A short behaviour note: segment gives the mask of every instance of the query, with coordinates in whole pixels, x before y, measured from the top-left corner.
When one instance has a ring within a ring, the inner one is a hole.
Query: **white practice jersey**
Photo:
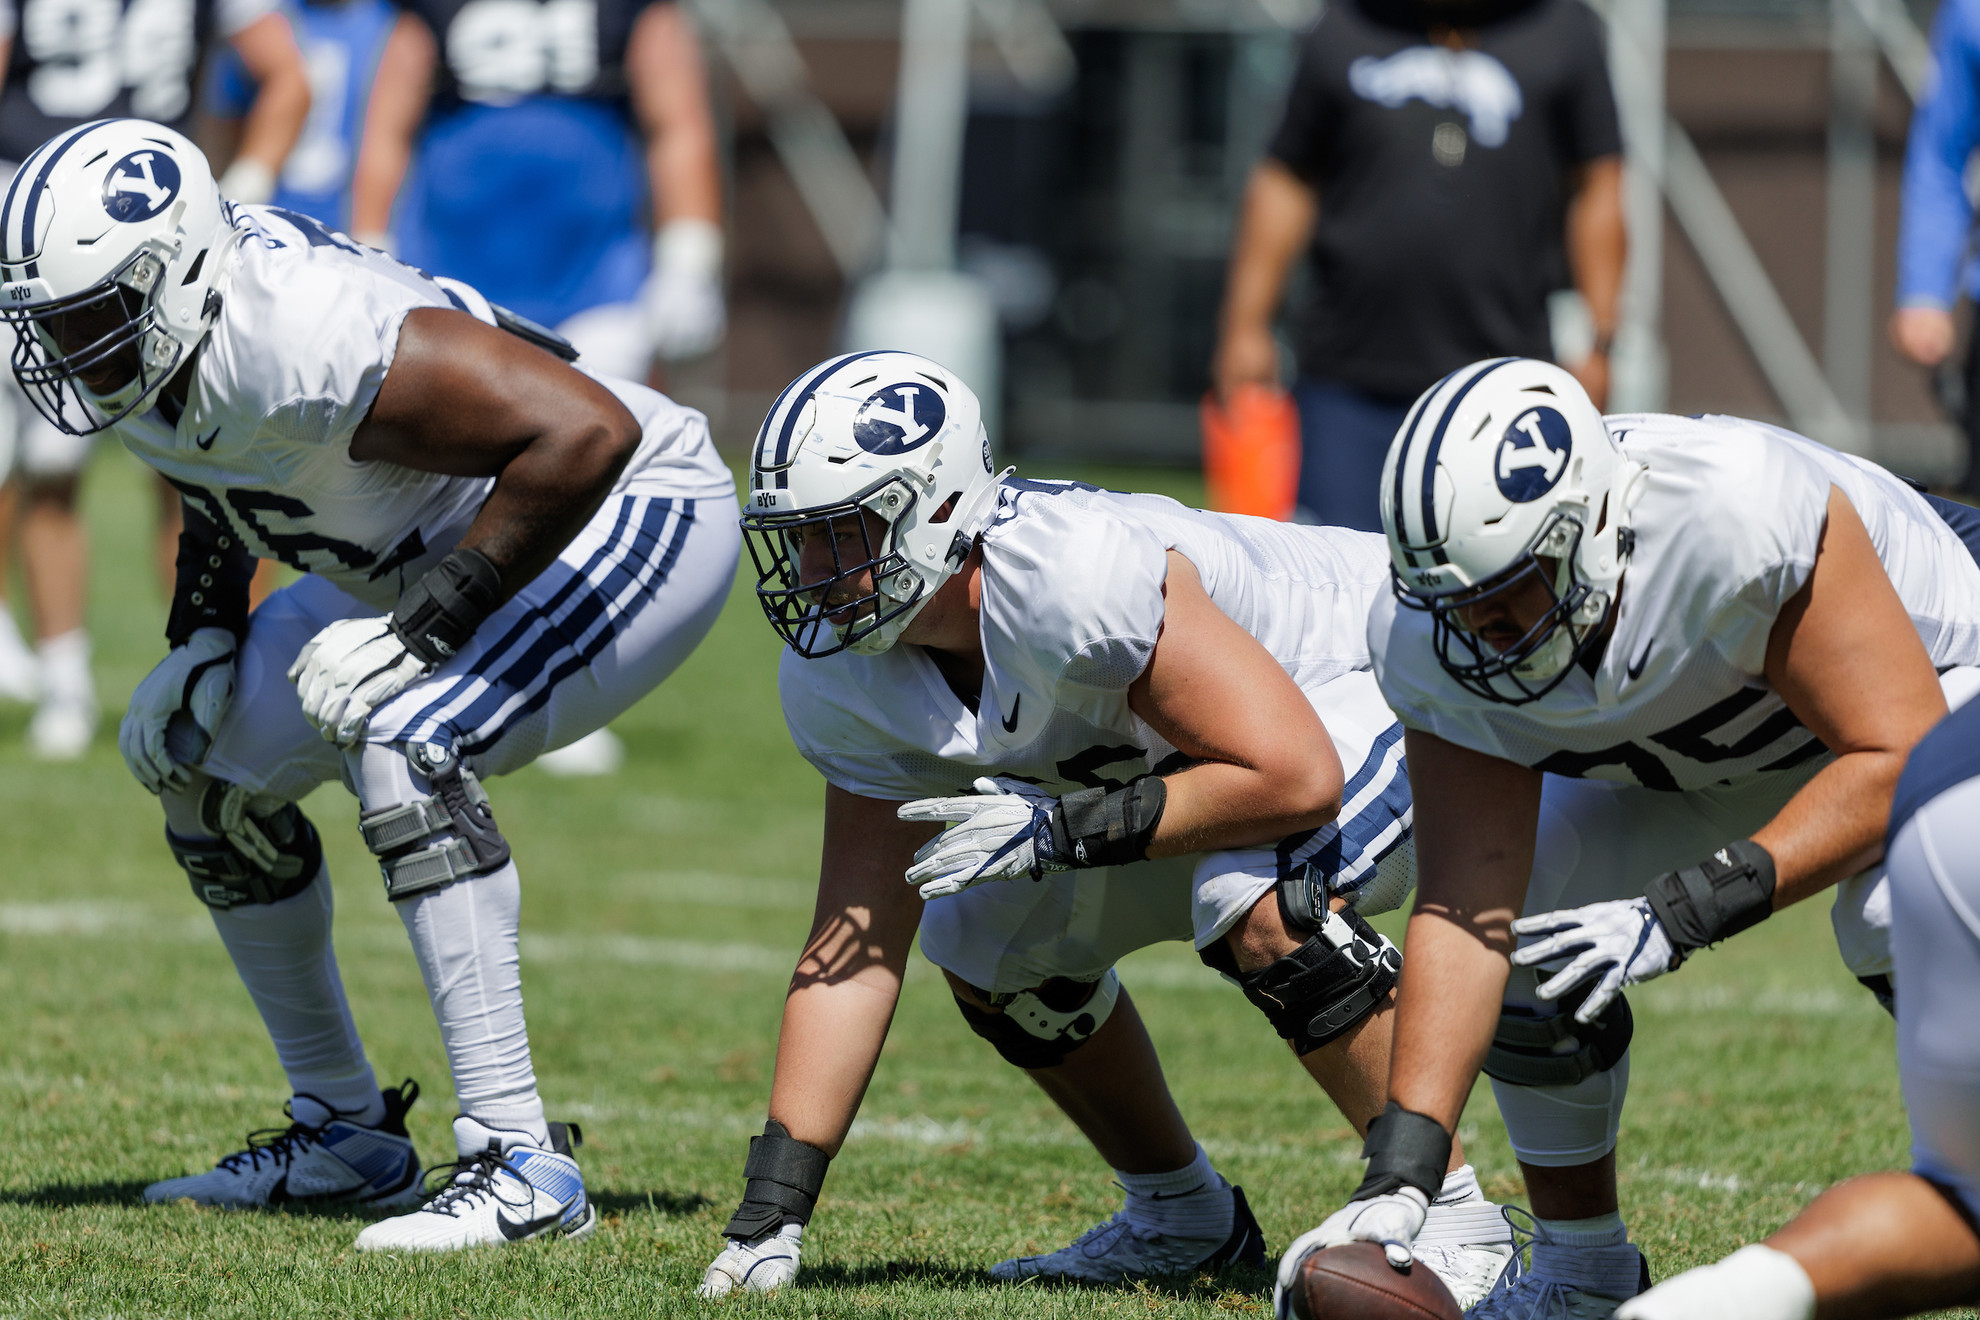
[[[224,308],[197,356],[194,381],[176,428],[156,408],[113,428],[128,448],[255,554],[322,576],[383,613],[395,606],[402,589],[458,543],[494,486],[494,479],[438,475],[387,463],[353,461],[348,449],[393,360],[404,317],[416,307],[453,307],[494,323],[486,302],[464,285],[437,283],[421,272],[280,208],[233,205],[230,212],[243,235],[221,289]],[[718,497],[732,492],[732,477],[712,448],[702,416],[634,382],[601,379],[642,424],[644,440],[618,481],[660,468],[678,468],[680,495]]]
[[[1146,668],[1163,624],[1168,549],[1190,559],[1215,605],[1264,645],[1321,710],[1349,780],[1343,815],[1344,851],[1355,854],[1364,840],[1378,852],[1409,832],[1408,794],[1400,766],[1400,729],[1374,689],[1365,640],[1369,605],[1389,592],[1385,545],[1378,535],[1198,511],[1161,496],[1115,493],[1076,483],[1006,479],[999,509],[982,542],[981,622],[986,674],[976,711],[955,695],[922,647],[901,644],[873,657],[844,652],[815,660],[785,651],[779,672],[783,709],[797,748],[832,784],[857,795],[899,801],[965,792],[979,775],[1008,775],[1038,783],[1055,794],[1121,783],[1164,766],[1176,751],[1129,709],[1126,689]],[[1355,871],[1355,858],[1343,856],[1331,869]]]
[[[1578,666],[1548,695],[1522,706],[1494,703],[1462,689],[1437,663],[1430,616],[1384,594],[1369,617],[1370,644],[1383,694],[1405,723],[1481,752],[1548,772],[1682,791],[1785,771],[1829,754],[1766,682],[1763,671],[1768,637],[1781,610],[1812,573],[1831,487],[1841,490],[1859,515],[1936,668],[1980,664],[1980,569],[1961,540],[1918,493],[1882,468],[1772,426],[1724,416],[1693,418],[1654,414],[1609,416],[1608,428],[1628,457],[1648,466],[1647,488],[1632,517],[1636,543],[1623,579],[1615,629],[1593,674]]]

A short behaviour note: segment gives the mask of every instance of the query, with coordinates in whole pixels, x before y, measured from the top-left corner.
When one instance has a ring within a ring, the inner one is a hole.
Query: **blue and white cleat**
[[[583,1137],[576,1125],[549,1123],[550,1149],[535,1146],[527,1133],[492,1129],[464,1114],[453,1123],[460,1160],[435,1172],[449,1175],[434,1196],[414,1212],[377,1222],[362,1230],[355,1243],[357,1250],[447,1251],[550,1237],[582,1238],[596,1229],[596,1215],[586,1196],[581,1172],[571,1152]]]
[[[419,1163],[404,1117],[419,1095],[418,1085],[409,1079],[398,1087],[381,1091],[386,1115],[375,1125],[362,1125],[311,1096],[297,1095],[283,1107],[292,1121],[287,1128],[250,1131],[247,1148],[223,1158],[209,1172],[152,1183],[142,1192],[145,1202],[160,1203],[189,1199],[199,1204],[230,1208],[252,1208],[317,1203],[346,1203],[392,1206],[417,1204],[421,1192]]]
[[[748,1241],[728,1239],[722,1251],[706,1271],[698,1292],[703,1298],[718,1298],[734,1291],[771,1292],[793,1281],[799,1270],[804,1226],[792,1224],[782,1227],[779,1231]]]
[[[1215,1271],[1235,1262],[1262,1268],[1265,1261],[1263,1234],[1240,1188],[1221,1183],[1218,1192],[1227,1187],[1231,1195],[1231,1228],[1222,1238],[1187,1238],[1161,1234],[1132,1223],[1125,1209],[1083,1234],[1068,1246],[1050,1254],[1015,1258],[992,1265],[987,1273],[1000,1283],[1037,1279],[1107,1286],[1138,1278]]]

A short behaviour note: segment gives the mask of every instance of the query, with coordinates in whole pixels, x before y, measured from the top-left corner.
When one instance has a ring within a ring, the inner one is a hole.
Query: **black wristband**
[[[1706,947],[1757,924],[1771,914],[1776,877],[1774,860],[1764,847],[1750,840],[1738,840],[1698,863],[1659,876],[1646,887],[1645,898],[1679,954]]]
[[[174,592],[166,627],[167,642],[173,649],[184,645],[198,629],[212,627],[227,629],[239,641],[245,638],[250,610],[250,586],[255,570],[255,559],[232,535],[191,503],[181,500],[183,523],[178,543]]]
[[[1069,868],[1091,868],[1125,864],[1143,860],[1166,805],[1166,783],[1161,777],[1145,773],[1119,789],[1092,788],[1063,795],[1050,813],[1054,860]]]
[[[1434,1200],[1443,1184],[1452,1147],[1452,1136],[1435,1119],[1403,1108],[1392,1099],[1370,1123],[1363,1153],[1369,1162],[1365,1177],[1350,1199],[1361,1200],[1393,1192],[1407,1186],[1421,1190],[1428,1199]]]
[[[747,1180],[744,1199],[725,1228],[724,1235],[746,1242],[775,1232],[787,1224],[805,1225],[812,1215],[831,1157],[824,1150],[792,1138],[782,1124],[773,1119],[767,1121],[762,1135],[751,1138],[744,1172]]]
[[[501,575],[491,560],[478,551],[459,546],[403,592],[391,617],[391,626],[412,653],[430,666],[437,666],[456,654],[501,602]]]

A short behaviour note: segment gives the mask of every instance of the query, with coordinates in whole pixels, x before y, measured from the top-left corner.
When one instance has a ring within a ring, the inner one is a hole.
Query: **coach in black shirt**
[[[1593,354],[1572,367],[1600,406],[1607,391],[1607,361],[1624,255],[1619,134],[1600,21],[1582,0],[1337,0],[1307,36],[1279,130],[1249,183],[1233,255],[1214,374],[1220,393],[1280,376],[1271,324],[1293,260],[1310,237],[1312,290],[1297,314],[1298,399],[1304,452],[1299,493],[1302,516],[1326,523],[1380,531],[1375,492],[1386,448],[1412,399],[1444,374],[1468,362],[1497,355],[1553,356],[1546,299],[1571,278],[1588,302],[1597,333]]]

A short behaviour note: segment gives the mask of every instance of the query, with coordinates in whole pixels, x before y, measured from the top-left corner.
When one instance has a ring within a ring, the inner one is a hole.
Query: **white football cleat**
[[[1516,1251],[1512,1227],[1501,1206],[1486,1199],[1476,1186],[1475,1174],[1467,1166],[1459,1183],[1464,1191],[1432,1200],[1423,1226],[1412,1244],[1413,1255],[1443,1281],[1462,1311],[1475,1305],[1523,1269],[1520,1254]],[[1454,1174],[1445,1182],[1447,1187],[1459,1176]]]
[[[554,776],[562,778],[601,777],[616,773],[623,763],[625,753],[622,741],[607,727],[602,727],[563,747],[540,755],[533,764]]]
[[[42,761],[65,762],[81,759],[94,737],[97,721],[95,703],[55,699],[51,697],[38,706],[27,728],[28,742],[35,757]]]
[[[153,1183],[144,1190],[142,1199],[153,1204],[187,1199],[203,1205],[240,1208],[331,1202],[383,1205],[417,1204],[420,1192],[420,1166],[405,1124],[405,1115],[420,1091],[410,1078],[399,1087],[382,1091],[387,1114],[375,1125],[361,1125],[307,1095],[295,1096],[284,1108],[292,1120],[288,1128],[249,1132],[247,1148],[224,1158],[209,1172]]]
[[[1502,1247],[1485,1244],[1444,1245],[1419,1243],[1412,1247],[1414,1258],[1436,1274],[1450,1292],[1461,1310],[1467,1311],[1487,1297],[1504,1282],[1520,1274],[1520,1261],[1509,1244]]]
[[[803,1225],[785,1225],[778,1232],[748,1242],[728,1238],[722,1251],[706,1271],[697,1293],[704,1298],[718,1298],[738,1289],[753,1292],[769,1292],[793,1281],[799,1270]]]
[[[1213,1271],[1236,1261],[1263,1268],[1265,1260],[1263,1235],[1240,1187],[1233,1186],[1233,1221],[1230,1233],[1223,1241],[1165,1236],[1130,1223],[1125,1208],[1080,1236],[1067,1247],[1046,1255],[1014,1258],[993,1265],[988,1272],[993,1279],[1009,1283],[1036,1278],[1092,1284],[1115,1284],[1127,1279]]]
[[[451,1174],[439,1191],[418,1210],[367,1226],[355,1240],[357,1250],[448,1251],[483,1245],[500,1245],[542,1237],[583,1238],[596,1228],[596,1216],[585,1195],[582,1174],[570,1151],[583,1140],[576,1125],[550,1123],[550,1149],[534,1146],[526,1133],[494,1130],[463,1114],[453,1122],[458,1149],[475,1152],[438,1171]]]

